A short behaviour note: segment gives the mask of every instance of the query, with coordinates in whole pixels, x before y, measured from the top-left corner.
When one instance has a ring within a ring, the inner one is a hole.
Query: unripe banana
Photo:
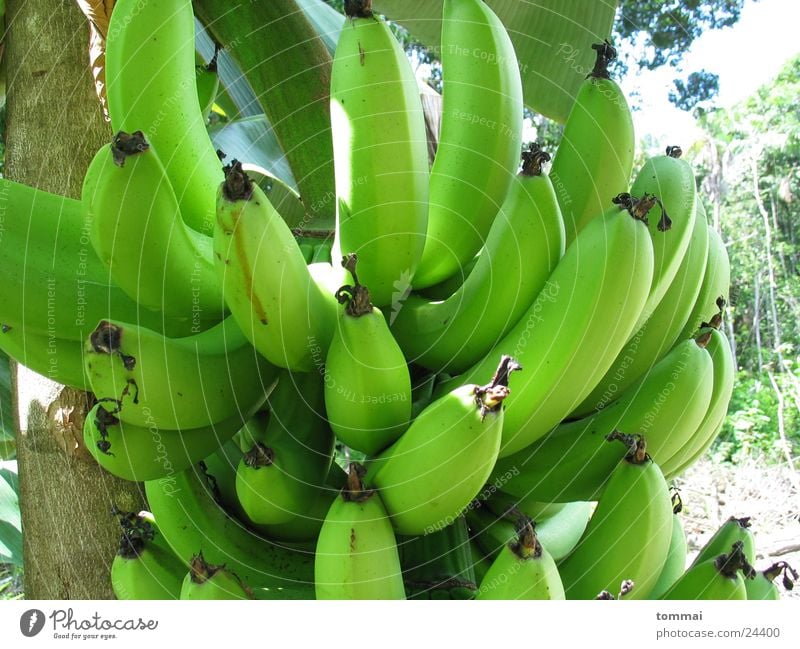
[[[687,542],[683,524],[678,514],[681,510],[680,499],[673,496],[673,517],[672,534],[667,558],[656,583],[649,594],[648,599],[658,599],[672,587],[683,574],[686,568],[687,550]]]
[[[674,279],[687,250],[694,227],[697,200],[696,182],[692,166],[679,158],[682,152],[679,146],[668,147],[666,155],[651,158],[642,166],[631,188],[631,193],[636,196],[647,194],[655,195],[659,199],[660,217],[650,219],[649,224],[654,250],[654,270],[650,293],[639,324],[643,324],[651,315],[664,296]]]
[[[165,164],[165,169],[180,205],[180,215],[195,231],[211,234],[214,222],[215,189],[222,180],[221,166],[206,129],[204,116],[199,103],[195,67],[195,26],[191,0],[160,0],[156,2],[142,2],[138,0],[117,0],[108,29],[105,53],[108,109],[114,131],[143,129],[147,133]]]
[[[293,374],[283,372],[274,391],[268,398],[270,413],[266,421],[261,423],[263,434],[258,435],[259,441],[245,453],[238,466],[236,480],[236,491],[242,507],[250,521],[259,525],[267,524],[276,525],[306,514],[317,498],[322,484],[330,469],[334,448],[334,437],[325,418],[322,379],[317,373]]]
[[[308,554],[288,549],[285,545],[270,541],[247,529],[232,517],[215,501],[213,491],[206,478],[196,467],[160,480],[144,482],[147,500],[159,523],[160,529],[173,551],[187,566],[197,552],[202,551],[206,560],[216,564],[224,564],[252,588],[265,588],[285,599],[313,599],[313,560]]]
[[[405,592],[395,536],[380,497],[376,491],[364,488],[359,475],[362,468],[354,463],[349,467],[348,484],[332,504],[320,531],[314,561],[316,599],[343,599],[350,600],[373,599],[405,599]]]
[[[527,372],[511,378],[509,399],[503,429],[502,458],[529,445],[548,432],[571,412],[595,386],[629,338],[646,300],[652,277],[653,251],[647,228],[641,220],[652,205],[651,196],[637,202],[628,195],[622,195],[617,199],[623,207],[616,207],[594,220],[569,247],[536,300],[518,322],[484,359],[445,387],[474,382],[476,377],[489,375],[493,370],[497,353],[510,351]]]
[[[369,455],[374,455],[393,443],[408,426],[412,407],[411,380],[405,359],[382,314],[370,301],[371,291],[359,283],[355,268],[356,260],[354,255],[348,255],[343,263],[354,279],[354,284],[341,287],[337,292],[337,299],[345,305],[338,319],[338,325],[326,357],[325,370],[325,407],[330,425],[339,440],[351,448]]]
[[[58,383],[81,390],[89,390],[89,382],[84,371],[83,358],[83,347],[80,342],[52,336],[48,336],[26,330],[19,326],[0,325],[0,349],[13,359],[30,369]]]
[[[212,257],[212,239],[193,231],[181,219],[179,203],[160,158],[155,149],[141,131],[132,133],[118,132],[111,144],[100,149],[90,165],[83,186],[82,201],[91,224],[91,242],[99,258],[108,266],[111,277],[136,302],[149,309],[201,321],[219,321],[224,313],[224,304]]]
[[[730,262],[722,237],[709,225],[709,249],[706,268],[701,289],[693,308],[679,337],[681,339],[692,336],[703,323],[720,310],[720,303],[728,303],[730,286]]]
[[[89,239],[89,228],[81,202],[53,194],[0,178],[0,213],[5,215],[0,243],[0,265],[3,269],[3,280],[0,284],[0,323],[17,329],[15,336],[27,333],[67,340],[83,342],[98,321],[110,315],[173,335],[189,335],[193,325],[191,317],[178,318],[144,310],[110,279],[108,269],[97,257]]]
[[[523,110],[521,78],[513,45],[503,25],[487,4],[479,0],[444,0],[442,27],[442,61],[444,86],[441,129],[436,156],[431,170],[427,237],[421,261],[413,280],[413,287],[419,289],[434,285],[457,273],[480,249],[513,181],[521,145]]]
[[[267,363],[249,344],[231,317],[205,332],[183,338],[167,338],[137,325],[107,321],[101,321],[84,346],[84,364],[93,390],[101,404],[110,404],[107,410],[124,422],[147,428],[153,425],[166,429],[198,428],[229,419],[239,414],[248,412],[270,392],[277,377],[277,369]]]
[[[512,358],[504,356],[490,384],[484,386],[466,385],[455,389],[431,404],[420,413],[409,428],[394,444],[370,461],[366,483],[378,489],[395,528],[400,534],[421,535],[448,526],[480,491],[486,481],[497,458],[504,415],[502,405],[508,394],[508,375],[519,367]]]
[[[703,279],[708,255],[709,239],[708,229],[702,202],[698,200],[696,204],[697,210],[689,246],[676,275],[664,296],[641,327],[631,337],[599,383],[569,417],[573,418],[603,408],[646,373],[675,345],[698,296]]]
[[[607,42],[591,46],[598,52],[595,67],[581,86],[565,125],[563,134],[550,173],[558,198],[565,224],[566,241],[568,246],[591,220],[605,210],[609,200],[628,187],[632,168],[635,144],[634,131],[631,113],[623,92],[609,76],[607,64],[616,57],[616,50]]]
[[[629,434],[638,430],[647,437],[650,454],[658,463],[670,457],[692,439],[694,432],[706,417],[713,390],[714,363],[705,348],[707,336],[682,342],[618,399],[599,412],[580,420],[563,423],[532,445],[498,461],[490,479],[496,483],[502,479],[502,490],[519,498],[528,498],[546,502],[596,501],[613,470],[626,453],[623,445],[605,441],[618,436],[616,431]]]
[[[467,516],[473,528],[478,543],[488,556],[495,557],[501,547],[513,540],[516,531],[513,524],[508,519],[530,518],[536,522],[536,535],[540,543],[554,560],[559,561],[568,556],[580,540],[590,519],[593,504],[589,502],[574,502],[565,504],[557,513],[539,520],[528,516],[525,509],[514,507],[493,517],[479,508],[470,511]]]
[[[634,599],[645,599],[656,583],[666,560],[669,549],[672,525],[672,508],[668,487],[659,467],[646,455],[643,443],[638,443],[615,469],[605,488],[583,536],[575,549],[559,566],[568,599],[594,599],[600,591],[613,590],[625,580],[633,580],[634,587],[630,597]]]
[[[538,540],[534,528],[533,522],[528,519],[514,541],[503,546],[498,555],[482,580],[476,596],[477,600],[507,600],[512,599],[541,600],[560,600],[565,599],[564,587],[554,560]]]
[[[444,300],[434,299],[412,294],[402,302],[390,318],[393,331],[408,360],[434,371],[460,372],[481,359],[502,336],[514,325],[533,302],[564,253],[564,228],[554,190],[548,177],[541,174],[541,166],[550,156],[535,145],[523,153],[523,170],[513,181],[502,207],[489,232],[484,248],[477,259],[477,263],[461,286]]]
[[[732,516],[725,521],[700,550],[690,565],[695,566],[703,562],[714,558],[730,549],[733,543],[741,542],[744,558],[751,564],[755,559],[755,541],[750,526],[750,517],[739,518]]]
[[[337,201],[337,245],[342,252],[354,252],[359,256],[361,278],[370,289],[375,305],[390,305],[396,292],[395,284],[409,283],[421,258],[427,225],[429,175],[426,126],[417,83],[407,57],[385,21],[371,13],[370,2],[349,3],[348,8],[356,7],[340,32],[331,72],[330,102]]]
[[[214,252],[225,301],[244,334],[256,349],[273,364],[296,371],[307,371],[322,363],[334,330],[336,310],[334,296],[326,296],[314,281],[291,231],[259,187],[249,179],[238,162],[234,161],[226,170],[226,180],[220,187],[217,205],[217,226],[214,232]]]
[[[138,513],[118,513],[123,530],[119,548],[111,567],[111,583],[116,598],[120,600],[150,600],[179,599],[182,579],[185,568],[181,561],[175,556],[164,540],[150,512]]]
[[[213,565],[206,562],[201,551],[191,559],[189,572],[184,578],[180,592],[180,600],[230,600],[253,599],[253,594],[235,574],[227,570],[224,565]]]
[[[758,571],[753,578],[745,580],[745,587],[748,600],[778,600],[782,598],[774,580],[783,572],[782,585],[788,590],[793,590],[794,584],[794,580],[798,580],[798,573],[784,561],[779,561],[763,571]]]
[[[108,403],[97,403],[89,412],[84,420],[83,437],[85,445],[100,466],[114,475],[123,479],[138,482],[160,479],[185,469],[198,462],[232,438],[263,403],[262,401],[254,404],[249,412],[237,413],[229,419],[200,428],[174,430],[162,429],[154,423],[146,427],[121,422],[106,406],[110,407]]]
[[[707,559],[701,563],[691,566],[683,575],[660,599],[666,600],[747,600],[744,576],[751,579],[755,576],[755,572],[744,555],[741,540],[732,545],[728,554],[722,554],[715,558]]]
[[[725,419],[733,390],[736,372],[729,343],[724,334],[719,330],[712,327],[706,332],[711,335],[706,348],[711,356],[714,368],[713,387],[710,401],[707,412],[694,433],[675,451],[663,463],[665,475],[671,477],[678,475],[704,453],[717,436]]]

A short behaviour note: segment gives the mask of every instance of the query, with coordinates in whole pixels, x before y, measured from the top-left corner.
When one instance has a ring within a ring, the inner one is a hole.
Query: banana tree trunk
[[[109,572],[119,537],[119,525],[110,513],[112,505],[128,510],[142,509],[143,499],[136,484],[116,480],[99,469],[82,445],[81,429],[90,394],[64,388],[17,365],[13,376],[18,435],[17,440],[24,548],[25,596],[29,599],[112,599]],[[85,169],[97,149],[110,138],[109,127],[104,123],[88,65],[88,25],[75,3],[60,0],[7,0],[6,65],[8,85],[7,98],[6,177],[51,192],[78,197]]]

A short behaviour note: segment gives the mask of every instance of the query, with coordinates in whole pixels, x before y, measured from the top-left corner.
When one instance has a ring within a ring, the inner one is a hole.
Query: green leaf
[[[209,132],[215,147],[226,154],[226,162],[234,159],[260,167],[279,179],[297,192],[297,186],[288,162],[275,136],[274,132],[264,114],[210,127]]]
[[[525,103],[531,109],[562,123],[566,120],[581,82],[592,68],[595,57],[590,45],[610,37],[618,0],[486,0],[507,28],[514,44],[522,75]],[[440,47],[442,0],[374,0],[375,9],[407,28],[416,38],[430,47]]]
[[[0,463],[0,563],[11,563],[17,565],[22,565],[22,527],[17,490],[18,484],[16,476],[16,463]]]
[[[319,34],[330,53],[334,53],[341,29],[345,19],[343,15],[338,12],[322,0],[296,0],[298,5],[302,9],[313,26]]]

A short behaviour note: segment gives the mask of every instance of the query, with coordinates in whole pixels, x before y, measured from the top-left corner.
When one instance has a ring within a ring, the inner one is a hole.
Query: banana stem
[[[120,130],[114,137],[111,144],[113,162],[119,167],[123,167],[127,158],[139,154],[148,150],[149,146],[142,131],[136,131],[130,134]]]
[[[240,161],[234,159],[231,163],[223,168],[225,179],[222,186],[223,196],[230,202],[236,202],[241,200],[248,201],[252,198],[253,190],[253,186],[252,181],[243,169]]]
[[[196,584],[201,584],[210,579],[221,569],[225,567],[222,565],[213,565],[206,562],[203,556],[202,551],[191,558],[190,565],[190,573],[192,582]]]
[[[274,461],[274,450],[259,442],[258,441],[244,456],[244,463],[249,467],[257,469],[264,467],[271,466]]]
[[[366,473],[364,466],[353,461],[348,467],[347,482],[341,493],[345,501],[352,502],[363,502],[370,498],[374,493],[374,489],[367,489],[363,482],[363,477]]]
[[[341,287],[336,291],[335,296],[338,302],[346,305],[345,310],[346,314],[353,317],[358,317],[372,313],[373,307],[369,290],[359,282],[356,271],[357,261],[357,254],[351,253],[344,256],[342,260],[342,267],[349,272],[353,279],[355,285],[345,285]]]
[[[609,63],[617,57],[616,50],[607,39],[602,43],[596,43],[591,46],[596,52],[596,58],[594,68],[587,76],[587,78],[604,79],[610,79],[608,68]]]
[[[746,578],[753,578],[756,574],[754,569],[748,562],[744,552],[744,544],[741,540],[732,544],[731,553],[719,555],[715,560],[715,565],[718,571],[724,576],[730,578],[734,578],[738,570],[742,570]]]
[[[503,355],[496,371],[490,383],[485,386],[475,386],[475,395],[476,403],[480,411],[481,419],[485,418],[486,414],[499,410],[503,401],[507,398],[510,393],[508,386],[510,374],[514,371],[521,370],[521,365],[509,355]]]
[[[517,523],[518,532],[517,539],[509,544],[510,549],[521,559],[537,559],[541,557],[542,553],[542,547],[535,532],[535,522],[527,516],[523,516]]]
[[[538,143],[532,143],[527,151],[522,151],[522,164],[521,175],[529,177],[538,176],[542,175],[542,165],[551,160],[550,154],[541,149]]]
[[[369,18],[373,16],[372,5],[372,0],[345,0],[345,12],[348,17],[352,19],[359,18]]]
[[[619,441],[623,443],[628,447],[628,451],[625,456],[625,460],[633,464],[639,465],[648,462],[650,458],[646,451],[646,442],[644,437],[639,434],[625,434],[618,430],[614,430],[605,437],[607,442]]]

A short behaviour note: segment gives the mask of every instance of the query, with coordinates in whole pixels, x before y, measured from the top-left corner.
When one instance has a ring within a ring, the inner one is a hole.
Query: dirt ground
[[[756,569],[763,570],[778,561],[785,561],[800,572],[800,473],[791,471],[787,466],[767,466],[754,460],[735,465],[716,463],[707,459],[696,464],[673,483],[679,488],[684,506],[682,514],[691,558],[729,516],[750,517],[757,550]],[[800,598],[800,583],[789,593],[779,586],[784,597]]]

